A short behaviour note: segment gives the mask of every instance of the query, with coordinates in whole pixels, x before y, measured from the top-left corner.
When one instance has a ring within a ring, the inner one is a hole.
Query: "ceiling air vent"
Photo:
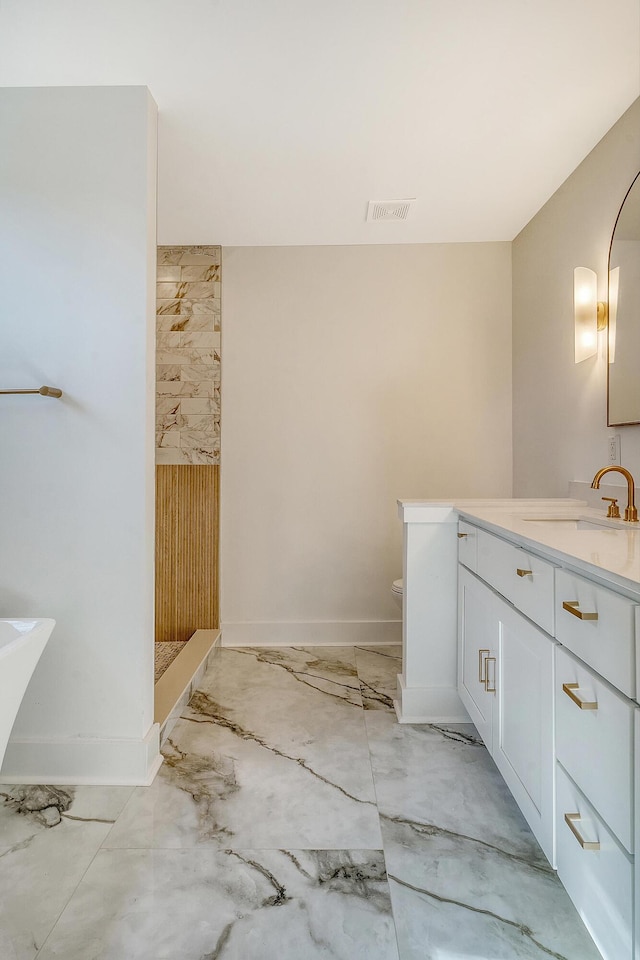
[[[414,203],[416,198],[404,198],[406,199],[387,200],[369,201],[366,221],[399,221],[407,219],[410,207]]]

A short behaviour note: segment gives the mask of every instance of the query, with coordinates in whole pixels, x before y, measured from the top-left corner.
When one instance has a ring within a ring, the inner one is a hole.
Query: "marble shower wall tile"
[[[221,265],[221,247],[216,245],[193,245],[191,246],[162,246],[158,248],[158,264],[165,265],[179,265],[192,264]]]
[[[156,462],[166,464],[220,464],[220,446],[221,308],[221,248],[217,246],[193,246],[163,246],[158,248],[157,283],[157,371]]]
[[[211,381],[170,381],[166,382],[162,381],[157,381],[157,398],[167,397],[176,398],[174,397],[196,398],[216,398],[219,404],[220,398],[220,385]]]

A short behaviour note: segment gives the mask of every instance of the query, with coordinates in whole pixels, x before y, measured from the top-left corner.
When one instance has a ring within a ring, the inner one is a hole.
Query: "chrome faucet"
[[[594,489],[599,489],[601,480],[604,475],[610,472],[617,472],[622,474],[627,481],[628,489],[628,502],[625,511],[624,520],[630,522],[638,522],[638,512],[634,502],[635,494],[635,488],[633,476],[628,470],[620,466],[608,466],[599,470],[596,474],[590,486]]]

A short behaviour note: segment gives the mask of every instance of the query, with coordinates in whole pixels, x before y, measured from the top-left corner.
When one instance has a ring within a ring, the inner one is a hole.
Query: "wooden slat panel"
[[[218,627],[218,523],[219,467],[212,465],[157,465],[156,473],[156,640],[186,640],[198,629],[209,629]]]
[[[175,562],[177,529],[176,518],[177,490],[177,476],[172,466],[156,466],[156,536],[155,559],[155,610],[156,626],[155,637],[157,641],[175,639],[172,634],[171,612],[175,602],[177,580],[176,575],[177,567]]]

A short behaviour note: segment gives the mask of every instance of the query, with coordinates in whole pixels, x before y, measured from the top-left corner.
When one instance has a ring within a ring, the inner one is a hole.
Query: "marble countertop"
[[[446,521],[460,517],[527,547],[540,550],[551,558],[636,594],[640,591],[640,525],[613,521],[605,527],[590,527],[584,520],[607,524],[604,510],[589,507],[585,500],[567,499],[516,499],[431,501],[399,500],[399,513],[405,522]]]

